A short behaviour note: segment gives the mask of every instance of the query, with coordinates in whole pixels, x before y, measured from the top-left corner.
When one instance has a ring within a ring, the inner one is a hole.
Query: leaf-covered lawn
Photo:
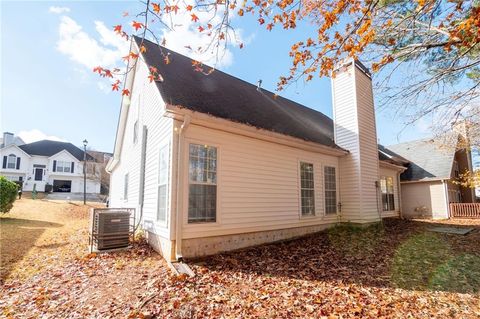
[[[58,263],[51,259],[38,272],[27,279],[16,276],[7,279],[1,293],[0,316],[19,318],[120,318],[124,317],[219,318],[356,318],[360,317],[381,318],[478,318],[480,314],[480,299],[478,293],[480,289],[480,221],[461,221],[467,224],[475,224],[475,231],[466,236],[438,234],[425,231],[432,224],[419,221],[387,220],[384,227],[374,226],[362,229],[348,226],[339,227],[295,241],[272,244],[219,255],[189,262],[197,276],[190,278],[173,276],[163,260],[144,243],[137,244],[135,249],[112,254],[92,255],[73,253]],[[86,245],[86,233],[79,236],[74,231],[69,239],[70,243],[58,250],[84,249]],[[39,256],[39,264],[45,260]]]

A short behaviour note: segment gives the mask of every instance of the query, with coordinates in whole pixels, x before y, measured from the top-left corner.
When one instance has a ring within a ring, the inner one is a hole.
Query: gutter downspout
[[[402,219],[403,219],[403,215],[402,198],[401,185],[400,178],[400,174],[402,173],[397,173],[397,179],[396,177],[397,183],[398,194],[399,212],[399,218]]]
[[[451,218],[450,211],[449,201],[448,186],[448,180],[446,183],[446,180],[442,180],[442,185],[443,183],[444,189],[445,200],[447,211],[447,218],[449,219]]]
[[[148,131],[146,125],[143,126],[142,134],[141,157],[140,168],[139,191],[138,204],[140,212],[139,213],[138,223],[135,227],[135,232],[137,229],[143,221],[144,196],[145,182],[145,175],[146,157],[147,135]]]
[[[176,183],[177,187],[176,196],[176,222],[175,245],[175,259],[181,262],[183,258],[182,253],[182,220],[183,222],[182,213],[182,209],[181,205],[182,199],[181,193],[183,189],[182,185],[183,171],[182,167],[183,161],[183,153],[182,144],[185,130],[188,128],[191,119],[189,115],[186,115],[182,124],[179,129],[177,143],[177,166],[176,175],[177,179]]]

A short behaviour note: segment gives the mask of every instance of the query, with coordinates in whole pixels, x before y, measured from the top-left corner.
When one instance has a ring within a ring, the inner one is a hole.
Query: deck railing
[[[480,203],[450,203],[450,214],[452,218],[480,218]]]

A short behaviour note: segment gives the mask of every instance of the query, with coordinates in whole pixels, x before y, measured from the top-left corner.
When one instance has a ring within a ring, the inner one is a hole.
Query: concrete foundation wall
[[[327,224],[294,228],[238,234],[210,237],[188,239],[184,239],[182,251],[184,258],[189,258],[205,256],[216,254],[221,252],[234,250],[247,247],[293,238],[321,231],[336,224],[331,222],[331,224]]]
[[[166,238],[149,231],[146,232],[147,241],[153,248],[156,251],[166,260],[168,261],[172,261],[175,259],[175,255],[174,248],[175,250],[174,242]]]

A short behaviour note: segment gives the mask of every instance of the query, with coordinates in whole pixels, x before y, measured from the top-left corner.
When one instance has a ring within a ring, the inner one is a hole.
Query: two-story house
[[[45,140],[19,145],[7,142],[15,140],[8,136],[6,139],[4,135],[4,145],[0,150],[0,157],[1,161],[0,174],[6,177],[10,180],[22,183],[23,191],[31,191],[35,188],[36,191],[44,192],[47,184],[52,185],[53,192],[66,192],[79,193],[83,192],[84,182],[84,175],[83,171],[84,161],[84,151],[70,143],[47,140]],[[94,194],[100,193],[100,180],[101,172],[96,172],[93,174],[87,170],[86,192]],[[95,162],[95,159],[86,153],[87,164]]]

